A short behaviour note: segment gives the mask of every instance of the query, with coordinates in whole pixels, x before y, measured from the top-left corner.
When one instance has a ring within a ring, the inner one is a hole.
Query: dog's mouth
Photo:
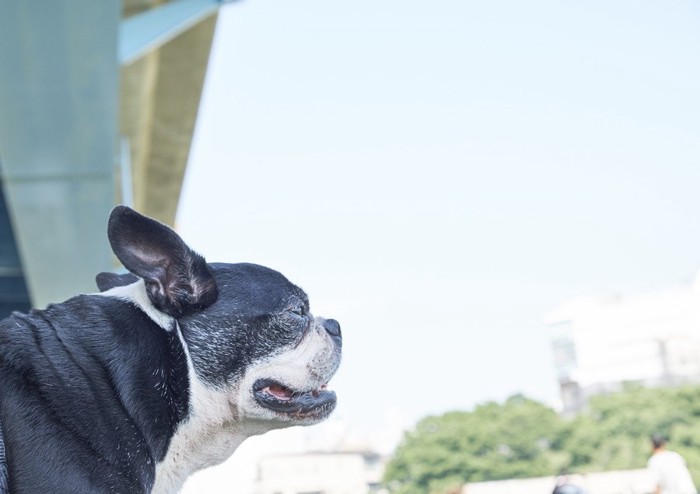
[[[293,389],[271,379],[258,379],[253,386],[253,392],[255,399],[260,405],[273,411],[287,415],[294,419],[314,419],[319,420],[324,418],[332,412],[336,404],[336,396],[335,392],[328,390],[326,383],[315,389],[303,391]]]

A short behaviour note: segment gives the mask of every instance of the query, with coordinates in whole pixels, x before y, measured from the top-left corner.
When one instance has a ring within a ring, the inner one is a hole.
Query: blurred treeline
[[[651,453],[650,436],[655,433],[664,434],[670,440],[668,447],[684,456],[696,482],[700,479],[700,387],[662,388],[645,388],[629,385],[622,392],[592,397],[586,410],[573,418],[563,418],[546,405],[519,395],[513,396],[504,403],[491,402],[478,406],[472,412],[457,411],[425,418],[405,435],[385,473],[385,483],[393,494],[444,493],[453,491],[466,482],[509,479],[556,475],[562,472],[579,473],[644,468]]]

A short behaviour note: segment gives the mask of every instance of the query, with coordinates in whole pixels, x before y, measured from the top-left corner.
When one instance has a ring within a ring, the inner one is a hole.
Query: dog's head
[[[176,233],[166,226],[121,205],[111,213],[108,231],[109,239],[115,254],[131,274],[102,273],[96,278],[101,291],[129,285],[140,290],[142,300],[139,304],[151,317],[168,330],[180,330],[200,386],[226,395],[236,418],[256,425],[260,431],[288,425],[308,425],[326,418],[336,406],[336,395],[326,387],[340,363],[342,341],[340,327],[336,320],[311,316],[307,294],[276,271],[253,264],[209,263],[190,249]]]

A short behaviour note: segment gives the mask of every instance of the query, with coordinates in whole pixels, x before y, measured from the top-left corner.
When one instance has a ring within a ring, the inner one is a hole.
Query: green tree
[[[553,410],[535,401],[517,395],[508,399],[504,404],[488,403],[478,406],[473,412],[452,412],[436,417],[428,417],[420,421],[414,430],[406,434],[386,472],[385,479],[394,492],[402,494],[447,492],[466,482],[526,477],[551,474],[569,462],[568,454],[561,452],[560,447],[565,431],[565,425]]]
[[[477,406],[472,412],[452,412],[423,419],[405,435],[385,473],[385,480],[391,491],[398,494],[445,494],[468,482],[554,475],[564,468],[577,472],[601,471],[644,467],[650,454],[650,435],[661,432],[670,438],[670,447],[684,456],[696,481],[700,481],[700,386],[673,388],[645,388],[630,385],[620,392],[593,397],[585,411],[573,419],[563,419],[545,405],[516,394],[502,404],[492,402]]]
[[[650,454],[650,434],[661,433],[670,438],[670,447],[685,456],[695,480],[700,478],[700,387],[694,386],[675,388],[644,388],[637,386],[629,386],[623,392],[596,396],[591,399],[587,410],[569,424],[570,433],[565,438],[563,448],[571,453],[571,468],[582,471],[601,471],[644,467]]]

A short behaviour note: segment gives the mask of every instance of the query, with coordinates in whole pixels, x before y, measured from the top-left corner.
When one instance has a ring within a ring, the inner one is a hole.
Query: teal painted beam
[[[106,220],[116,197],[115,168],[117,152],[119,62],[117,49],[121,7],[120,0],[8,0],[0,2],[0,66],[3,72],[0,82],[0,178],[33,306],[41,307],[50,302],[60,301],[78,292],[95,291],[94,274],[112,267],[111,255],[106,236]]]

